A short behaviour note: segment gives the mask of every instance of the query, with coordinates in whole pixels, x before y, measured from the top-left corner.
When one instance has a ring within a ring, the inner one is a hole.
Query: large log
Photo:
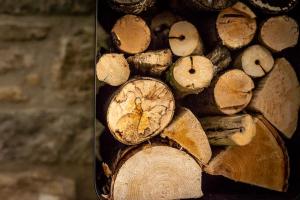
[[[263,12],[272,14],[276,14],[284,12],[287,12],[293,9],[298,4],[298,0],[281,0],[277,1],[271,0],[250,0],[248,1],[256,7],[262,10]]]
[[[253,39],[255,35],[257,28],[256,20],[256,16],[244,3],[239,2],[231,7],[223,10],[218,16],[216,24],[218,34],[223,44],[229,48],[234,49],[238,49],[243,47],[249,44]]]
[[[249,144],[252,140],[256,133],[255,123],[251,115],[247,114],[240,114],[242,115],[226,116],[220,116],[204,117],[199,119],[204,130],[208,138],[210,144],[215,145],[236,145],[243,146]]]
[[[192,110],[199,115],[224,114],[230,115],[235,114],[243,110],[249,103],[252,97],[252,91],[254,88],[254,84],[251,78],[241,70],[233,69],[215,77],[210,86],[206,90],[201,93],[197,95],[191,95],[186,97],[184,105]]]
[[[259,40],[266,46],[270,49],[275,52],[279,52],[285,49],[296,46],[298,42],[299,36],[299,27],[297,23],[293,18],[284,15],[282,16],[271,17],[262,24],[259,35]]]
[[[154,5],[155,1],[156,0],[107,0],[110,6],[115,10],[129,14],[138,14],[142,12],[147,10],[149,8]]]
[[[200,123],[196,117],[189,109],[181,107],[175,114],[175,116],[171,123],[165,128],[161,135],[162,137],[166,137],[176,142],[177,143],[196,158],[200,164],[207,164],[210,159],[212,154],[210,146],[206,135]]]
[[[113,27],[111,31],[111,32],[115,46],[120,50],[126,53],[131,54],[141,53],[147,49],[150,43],[151,39],[151,34],[150,30],[145,21],[141,18],[137,16],[133,15],[126,15],[117,20],[117,21]]]
[[[140,143],[160,133],[169,123],[172,119],[175,108],[175,101],[171,90],[162,82],[156,79],[144,77],[133,79],[126,83],[120,88],[115,93],[109,104],[107,112],[107,124],[112,134],[116,139],[125,144],[132,145]]]
[[[134,152],[128,154],[126,159],[120,162],[117,170],[113,178],[111,189],[111,198],[116,200],[123,199],[137,200],[160,199],[176,199],[199,198],[203,195],[201,189],[201,168],[195,160],[186,153],[175,148],[170,147],[168,146],[155,145],[151,146],[145,146]]]
[[[253,98],[249,106],[250,109],[257,111],[263,114],[265,118],[269,121],[280,131],[287,137],[290,138],[292,137],[297,127],[298,113],[300,102],[299,82],[297,78],[296,74],[293,68],[289,62],[285,58],[281,58],[276,60],[273,70],[259,82],[256,90],[254,91]]]
[[[283,142],[278,133],[267,121],[261,117],[258,117],[256,124],[256,134],[251,143],[245,146],[231,146],[222,151],[213,158],[204,170],[211,175],[221,175],[233,180],[258,186],[282,192],[287,190],[289,174],[289,160],[287,152]]]

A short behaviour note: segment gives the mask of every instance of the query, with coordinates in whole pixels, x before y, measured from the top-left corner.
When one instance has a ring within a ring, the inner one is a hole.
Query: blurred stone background
[[[0,0],[0,200],[96,200],[93,179],[93,112],[94,68],[94,26],[95,0]]]

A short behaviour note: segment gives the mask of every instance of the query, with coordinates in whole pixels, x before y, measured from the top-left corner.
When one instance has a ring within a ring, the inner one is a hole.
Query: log
[[[97,78],[101,81],[113,86],[118,86],[124,83],[128,80],[130,73],[129,65],[128,64],[123,54],[120,54],[113,53],[109,54],[104,54],[99,60],[96,66],[96,70]]]
[[[222,116],[204,117],[199,119],[211,145],[234,145],[243,146],[249,144],[252,140],[256,133],[256,128],[255,123],[251,115],[247,114],[239,114],[241,115],[227,116]]]
[[[169,44],[171,49],[173,53],[174,54],[178,56],[187,56],[193,54],[202,55],[204,50],[203,49],[203,45],[202,40],[199,34],[197,29],[194,25],[187,21],[180,21],[173,24],[169,32]]]
[[[107,115],[107,124],[112,135],[121,142],[128,145],[132,145],[140,143],[160,133],[169,123],[172,119],[175,108],[175,101],[172,93],[168,86],[159,80],[153,78],[141,77],[129,81],[116,91],[111,101],[108,106]]]
[[[223,114],[230,115],[235,114],[243,110],[249,103],[252,97],[252,91],[254,87],[254,84],[251,78],[241,70],[237,69],[233,69],[215,77],[212,82],[209,88],[208,88],[203,92],[197,95],[193,95],[189,96],[185,99],[184,106],[190,108],[195,113],[202,116],[204,115],[219,114]]]
[[[256,90],[254,91],[253,98],[249,106],[249,109],[262,113],[266,119],[288,138],[291,138],[296,130],[297,126],[299,106],[300,104],[299,82],[296,74],[293,68],[289,62],[284,58],[280,58],[275,60],[275,64],[272,71],[259,82]]]
[[[206,135],[199,121],[189,109],[181,107],[177,111],[175,116],[171,123],[167,126],[161,134],[164,139],[166,137],[176,142],[188,152],[196,158],[199,163],[204,165],[207,164],[210,159],[212,154],[210,146]]]
[[[236,0],[170,0],[170,3],[172,8],[186,12],[191,11],[219,11],[229,7],[233,5],[238,1]]]
[[[214,175],[221,175],[235,181],[241,182],[281,192],[286,191],[288,186],[289,170],[289,160],[287,152],[283,142],[278,133],[265,119],[258,116],[256,124],[256,134],[251,143],[245,146],[230,146],[215,156],[204,170],[209,174]]]
[[[222,44],[226,46],[231,49],[238,49],[243,47],[249,44],[253,39],[255,35],[257,28],[256,20],[256,16],[244,3],[239,2],[229,8],[227,8],[220,12],[217,19],[216,24],[217,32],[222,42]]]
[[[107,0],[111,8],[117,11],[129,14],[138,14],[144,11],[145,11],[154,5],[155,1],[156,0]]]
[[[217,46],[217,47],[208,54],[205,56],[209,59],[210,59],[214,66],[214,76],[218,74],[220,72],[228,67],[232,60],[230,51],[229,50],[229,49],[224,46],[220,45]]]
[[[152,18],[150,27],[152,34],[151,44],[150,44],[153,49],[159,49],[168,47],[169,43],[168,37],[170,29],[173,24],[181,18],[177,16],[176,16],[172,13],[168,11],[165,11],[158,14]]]
[[[147,25],[143,19],[137,16],[133,15],[126,15],[117,20],[117,21],[113,27],[111,32],[114,44],[120,50],[126,53],[131,54],[141,53],[147,49],[150,43],[151,39],[151,35],[149,27]]]
[[[170,68],[167,75],[167,79],[175,90],[176,98],[181,98],[189,94],[197,94],[201,92],[205,88],[209,86],[213,77],[213,65],[210,60],[203,56],[190,56],[184,57],[178,59]]]
[[[298,42],[299,34],[299,27],[297,23],[293,18],[284,15],[282,16],[271,17],[262,24],[259,35],[259,39],[261,42],[263,44],[270,49],[275,52],[279,52],[285,49],[296,46]]]
[[[111,187],[111,199],[117,200],[122,199],[140,200],[157,199],[175,199],[200,198],[203,194],[201,188],[201,168],[193,158],[184,152],[172,147],[159,145],[157,146],[145,146],[132,154],[127,156],[128,158],[120,164],[118,170],[113,179]]]
[[[149,51],[144,53],[136,54],[133,56],[128,57],[127,60],[129,64],[134,66],[136,69],[144,74],[149,74],[155,76],[160,76],[172,63],[172,53],[170,49],[163,49],[165,50]]]
[[[298,4],[298,0],[283,0],[279,1],[269,0],[249,0],[250,3],[256,7],[260,9],[264,12],[270,14],[277,14],[290,11],[291,10]]]
[[[274,60],[272,55],[270,51],[264,47],[260,45],[252,45],[246,49],[236,58],[234,62],[234,66],[241,69],[248,75],[253,78],[257,78],[265,76],[268,72],[270,72],[274,65]]]

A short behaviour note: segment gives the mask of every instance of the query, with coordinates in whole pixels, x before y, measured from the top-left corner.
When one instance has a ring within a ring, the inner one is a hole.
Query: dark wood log
[[[155,4],[155,0],[107,0],[109,5],[115,10],[125,13],[130,14],[138,14],[148,9]]]
[[[297,3],[298,5],[298,0],[249,0],[250,3],[261,10],[266,13],[275,14],[284,13],[289,11],[296,7]]]

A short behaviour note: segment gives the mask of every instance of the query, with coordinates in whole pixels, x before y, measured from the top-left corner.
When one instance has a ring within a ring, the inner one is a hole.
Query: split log
[[[289,160],[287,152],[283,142],[278,133],[264,118],[258,117],[256,124],[256,134],[251,143],[245,146],[231,146],[226,148],[226,149],[215,156],[204,170],[211,175],[221,175],[233,180],[258,186],[277,191],[287,191],[289,172]]]
[[[129,66],[123,54],[117,54],[113,53],[111,54],[104,54],[99,60],[96,66],[96,73],[99,80],[113,86],[118,86],[124,83],[128,80],[130,73],[130,71]]]
[[[204,117],[199,119],[204,130],[208,138],[210,144],[215,145],[234,145],[243,146],[249,144],[252,140],[256,133],[255,123],[251,115],[247,114],[240,114],[242,115],[228,116],[222,116]]]
[[[209,86],[213,77],[213,73],[214,71],[212,62],[204,56],[190,56],[184,57],[178,59],[171,67],[167,74],[167,78],[170,83],[175,90],[176,94],[176,97],[181,98],[186,95],[191,94],[197,94],[201,92],[205,88]]]
[[[120,50],[126,53],[131,54],[141,53],[147,49],[150,43],[151,39],[151,35],[149,27],[147,25],[143,19],[137,16],[133,15],[126,15],[118,19],[113,28],[111,32],[112,33],[113,41],[116,47]]]
[[[210,146],[205,133],[200,123],[191,111],[187,109],[182,107],[177,111],[175,116],[170,125],[165,128],[161,135],[162,137],[166,137],[176,142],[188,152],[196,158],[200,164],[207,164],[210,159],[212,154]]]
[[[202,55],[204,50],[203,49],[203,45],[202,40],[199,34],[197,29],[194,25],[187,21],[180,21],[174,24],[173,24],[169,32],[169,44],[172,51],[175,55],[180,56],[187,56],[193,54]]]
[[[153,51],[150,51],[134,55],[127,58],[128,63],[132,65],[139,71],[145,74],[150,74],[155,76],[159,76],[164,71],[172,64],[172,54],[171,50],[167,49],[163,50]]]
[[[276,14],[284,12],[287,12],[293,9],[298,4],[298,0],[282,0],[278,1],[270,0],[250,0],[249,2],[256,7],[262,10],[263,12],[272,14]]]
[[[230,51],[224,46],[219,45],[212,51],[208,54],[205,56],[209,59],[210,59],[214,66],[214,75],[216,75],[221,71],[227,68],[231,62],[232,60]]]
[[[227,8],[220,12],[218,16],[216,24],[218,35],[222,42],[222,44],[226,46],[231,49],[236,49],[241,48],[249,44],[253,39],[255,35],[257,28],[256,20],[256,16],[244,3],[239,2],[229,8]]]
[[[251,78],[241,70],[235,69],[227,71],[221,75],[217,76],[213,80],[211,86],[203,92],[197,95],[190,96],[185,99],[185,106],[191,109],[195,113],[201,115],[210,114],[225,114],[230,115],[235,114],[243,110],[249,103],[252,97],[252,91],[254,87],[254,84]]]
[[[253,98],[249,106],[250,109],[257,111],[263,114],[266,119],[274,125],[277,129],[283,133],[286,137],[291,138],[296,130],[297,126],[298,116],[298,112],[300,104],[299,82],[297,78],[296,74],[293,68],[289,62],[285,58],[281,58],[276,60],[272,71],[265,77],[260,81],[258,85],[256,90],[254,91]]]
[[[107,0],[112,9],[116,10],[117,11],[129,14],[138,14],[142,12],[147,10],[149,8],[154,5],[155,1],[156,0]]]
[[[193,158],[186,153],[175,148],[167,146],[146,146],[128,157],[120,166],[112,181],[111,189],[112,199],[118,200],[121,199],[141,200],[156,199],[175,199],[200,198],[203,194],[201,188],[201,168]]]
[[[265,21],[262,26],[260,32],[259,36],[259,40],[266,46],[270,49],[275,52],[279,52],[285,49],[296,46],[298,42],[299,34],[299,27],[296,21],[292,18],[284,15],[285,16],[280,16],[272,17]]]
[[[234,66],[240,68],[247,74],[253,78],[256,78],[265,76],[272,69],[274,64],[274,60],[272,55],[270,51],[262,46],[258,45],[254,45],[249,47],[245,50],[235,59]]]
[[[179,20],[179,17],[175,15],[168,11],[163,11],[165,12],[160,13],[152,18],[151,24],[150,27],[152,34],[151,44],[150,44],[153,49],[159,49],[168,47],[169,43],[168,42],[168,37],[171,26],[177,21]]]
[[[117,91],[109,104],[107,112],[107,123],[111,133],[116,139],[125,144],[132,145],[140,143],[160,133],[169,123],[172,119],[175,107],[175,101],[172,93],[168,86],[159,80],[145,77],[133,79],[126,83]]]

